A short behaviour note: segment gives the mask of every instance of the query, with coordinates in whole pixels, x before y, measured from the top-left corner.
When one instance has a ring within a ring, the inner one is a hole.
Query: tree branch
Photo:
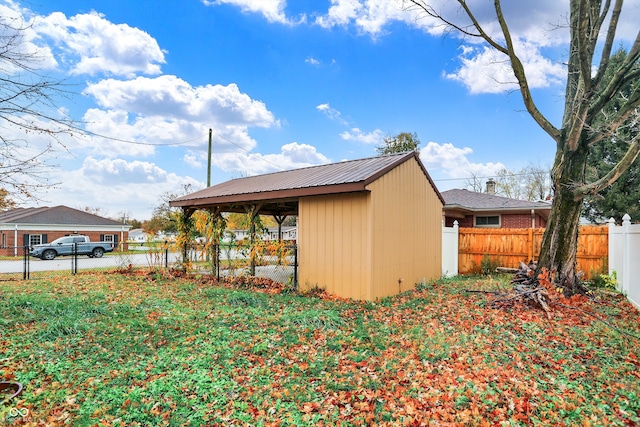
[[[577,39],[580,74],[582,77],[582,83],[584,92],[587,93],[591,90],[591,81],[590,77],[591,71],[591,65],[590,44],[587,40],[590,34],[590,26],[589,11],[585,0],[580,0],[578,4],[576,39]]]
[[[628,119],[634,114],[638,114],[638,108],[640,108],[640,90],[636,90],[616,113],[606,121],[606,132],[599,132],[588,140],[588,144],[592,145],[601,140],[612,136],[617,129]],[[636,74],[640,74],[640,71]]]
[[[446,19],[431,6],[427,4],[422,0],[403,0],[402,2],[404,10],[411,10],[416,8],[419,9],[428,15],[441,21],[447,26],[459,32],[464,35],[472,37],[482,37],[481,33],[473,33],[468,30],[467,27],[463,27],[452,22]],[[464,0],[455,0],[459,2],[464,2]],[[404,5],[409,4],[409,7]]]
[[[616,33],[623,2],[623,0],[616,0],[613,10],[607,33],[603,47],[599,67],[593,82],[596,87],[601,81],[607,70]],[[600,17],[598,25],[598,30],[600,29],[610,7],[610,0],[607,0]]]
[[[640,58],[640,31],[639,31],[631,48],[627,55],[626,59],[614,75],[608,85],[598,94],[591,104],[589,111],[589,116],[591,116],[598,112],[603,108],[605,104],[611,100],[624,84],[633,80],[633,78],[637,77],[637,72],[632,70]]]
[[[557,143],[560,138],[560,131],[548,121],[544,115],[539,110],[533,100],[528,83],[523,65],[515,51],[510,32],[501,8],[500,0],[494,0],[494,5],[496,12],[497,18],[507,45],[507,54],[510,58],[511,66],[515,76],[518,81],[523,101],[527,110],[532,117],[546,133],[547,132]]]
[[[584,196],[588,194],[595,194],[610,185],[617,180],[620,175],[622,175],[637,158],[640,153],[640,144],[639,139],[640,135],[636,135],[632,140],[627,151],[621,160],[603,177],[592,183],[580,186],[575,189],[576,194]]]
[[[498,43],[484,31],[480,24],[477,20],[472,12],[467,5],[465,0],[458,0],[467,15],[471,20],[474,26],[478,31],[481,37],[494,48],[505,55],[509,56],[509,50],[508,45],[506,48]],[[499,7],[499,0],[498,2],[497,2]],[[495,10],[498,11],[498,9]]]

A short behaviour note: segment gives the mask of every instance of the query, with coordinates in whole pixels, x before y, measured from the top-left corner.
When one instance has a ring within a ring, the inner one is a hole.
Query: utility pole
[[[209,131],[208,150],[208,157],[207,178],[207,187],[210,187],[211,183],[211,163],[212,143],[212,130],[210,127]]]

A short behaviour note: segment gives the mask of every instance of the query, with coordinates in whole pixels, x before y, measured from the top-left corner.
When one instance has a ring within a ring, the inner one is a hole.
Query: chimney
[[[488,194],[495,195],[496,189],[496,182],[491,178],[487,180],[486,185],[486,193]]]

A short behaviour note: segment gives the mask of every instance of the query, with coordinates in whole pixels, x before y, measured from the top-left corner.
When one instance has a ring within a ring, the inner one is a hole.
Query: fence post
[[[220,244],[219,242],[215,244],[215,245],[216,273],[217,282],[219,283],[220,281]]]
[[[29,264],[30,260],[29,259],[29,246],[25,245],[23,249],[24,249],[23,260],[24,263],[23,268],[23,280],[26,280],[30,278],[29,269],[30,265]]]
[[[74,242],[72,248],[72,264],[71,273],[75,275],[76,273],[77,275],[78,254],[77,248],[78,244],[77,242]]]
[[[442,260],[441,261],[442,264],[441,269],[442,276],[450,277],[458,275],[459,271],[459,224],[457,220],[455,220],[452,227],[447,227],[443,225],[442,230],[441,256]]]
[[[293,249],[294,247],[294,288],[297,292],[298,288],[298,259],[297,244],[294,244]]]
[[[456,276],[459,274],[459,222],[455,219],[453,225],[455,236],[455,254],[454,261],[455,265],[454,270],[455,274],[453,275]]]
[[[188,265],[188,242],[185,238],[185,242],[183,244],[182,250],[182,254],[183,260],[182,261],[184,272],[187,273]]]
[[[630,285],[631,279],[630,271],[631,269],[631,258],[630,227],[631,223],[630,221],[631,217],[627,214],[625,214],[622,219],[623,219],[622,226],[622,265],[623,275],[622,288],[622,292],[628,293]]]
[[[614,234],[615,226],[615,220],[612,216],[607,222],[608,230],[608,275],[611,276],[613,272],[618,261],[615,257],[615,238]],[[622,277],[618,276],[618,282],[620,285],[620,278]],[[621,272],[618,273],[621,274]]]
[[[169,259],[168,261],[169,255],[169,251],[168,247],[165,246],[164,255],[164,265],[165,269],[167,269],[169,264]]]

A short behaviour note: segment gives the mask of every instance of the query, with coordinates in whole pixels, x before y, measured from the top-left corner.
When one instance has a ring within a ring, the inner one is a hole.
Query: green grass
[[[491,278],[449,279],[420,285],[420,289],[371,303],[270,293],[214,286],[202,278],[150,280],[149,276],[85,274],[37,281],[0,282],[0,380],[20,381],[26,388],[18,400],[0,406],[0,422],[18,425],[141,425],[283,425],[476,425],[631,425],[640,423],[640,342],[576,310],[557,311],[551,321],[534,309],[516,306],[507,310],[490,310],[485,294],[465,294],[464,289],[492,289],[505,286]],[[629,333],[640,336],[640,315],[619,295],[604,292],[599,303],[586,302],[579,306]],[[9,408],[29,409],[27,417],[10,417]]]

